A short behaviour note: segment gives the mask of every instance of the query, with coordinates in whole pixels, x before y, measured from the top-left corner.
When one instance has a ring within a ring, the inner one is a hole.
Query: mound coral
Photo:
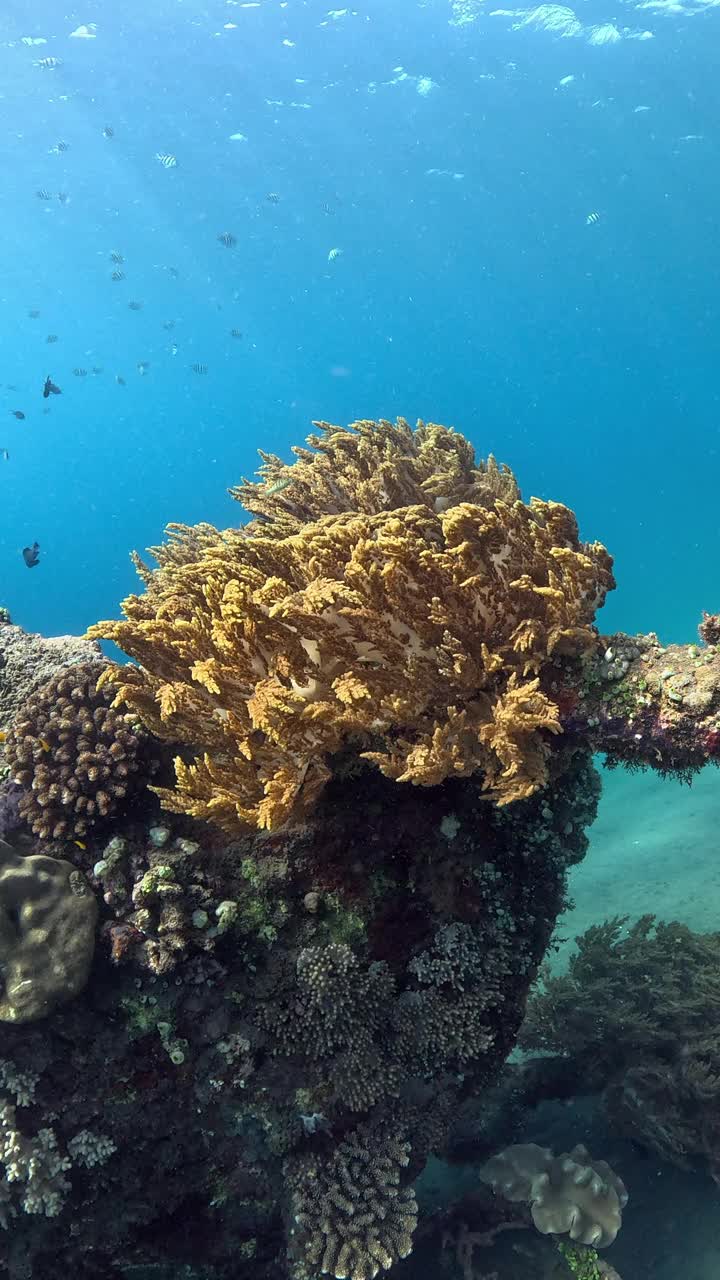
[[[106,667],[104,663],[78,664],[47,681],[24,703],[6,740],[6,756],[13,780],[23,788],[18,803],[19,811],[34,833],[44,839],[70,838],[83,835],[101,821],[108,818],[128,796],[134,786],[142,785],[154,766],[146,734],[137,728],[133,715],[112,708],[109,691],[98,688],[98,679]]]
[[[94,952],[97,903],[81,873],[68,862],[40,855],[24,857],[17,854],[4,842],[0,842],[0,1022],[24,1022],[44,1017],[60,1004],[76,995],[86,985]]]
[[[241,529],[171,526],[169,544],[155,550],[157,569],[135,560],[147,590],[124,601],[125,621],[99,623],[88,634],[113,640],[141,665],[113,668],[102,680],[117,686],[115,705],[128,708],[154,735],[190,748],[175,761],[176,787],[157,791],[165,808],[212,821],[231,833],[251,826],[273,829],[311,809],[333,772],[333,756],[348,751],[375,765],[390,779],[427,786],[481,772],[487,795],[501,805],[529,796],[546,781],[550,736],[560,731],[559,708],[540,685],[545,668],[594,649],[593,615],[613,584],[610,555],[598,544],[581,544],[573,513],[559,503],[520,500],[513,475],[492,460],[476,464],[470,443],[448,428],[420,423],[415,431],[402,422],[358,422],[346,430],[324,424],[291,466],[266,456],[262,484],[244,484],[233,493],[257,518]]]

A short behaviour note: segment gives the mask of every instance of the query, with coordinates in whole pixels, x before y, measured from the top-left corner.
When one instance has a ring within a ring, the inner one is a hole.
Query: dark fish
[[[114,128],[106,125],[102,130],[102,135],[107,139],[111,139],[114,135]]]
[[[236,328],[232,328],[230,331],[230,336],[235,339],[243,339],[243,333],[240,329]]]
[[[93,366],[91,370],[92,374],[96,376],[103,373],[103,367],[97,366]]]
[[[278,204],[280,200],[280,195],[275,192],[270,192],[265,196],[268,203],[274,204]]]
[[[22,554],[25,564],[29,568],[36,567],[39,562],[39,544],[36,540],[31,547],[28,546],[22,549]]]
[[[52,193],[46,189],[42,188],[36,191],[36,197],[41,200],[48,201],[52,199]]]
[[[116,375],[116,383],[121,386],[125,386],[126,382],[125,378],[121,375]]]
[[[72,371],[74,376],[79,377],[85,377],[87,374],[87,370],[83,367],[75,367]]]
[[[125,274],[122,270],[116,269],[111,274],[111,280],[115,282],[121,281],[125,279]]]
[[[206,375],[208,371],[208,366],[204,363],[194,363],[191,365],[191,369],[195,374],[202,375]]]
[[[170,331],[174,329],[175,325],[175,320],[169,320],[164,322],[163,323],[163,327],[166,331]]]
[[[54,385],[49,375],[45,381],[43,391],[43,398],[47,399],[51,395],[57,395],[61,394],[61,390],[55,383]]]
[[[4,449],[0,449],[0,456],[2,456],[2,459],[6,461],[9,460],[10,455],[8,449],[2,448]]]
[[[178,269],[173,266],[168,266],[167,270],[170,276],[174,279],[179,278],[179,273]]]
[[[231,248],[235,246],[237,242],[235,235],[228,231],[217,234],[217,239],[224,247]]]
[[[68,193],[61,191],[57,193],[57,198],[59,202],[63,205],[68,204],[70,199]]]
[[[113,250],[110,254],[110,258],[112,262],[119,265],[124,263],[124,257],[122,253],[118,251]]]
[[[150,366],[148,361],[139,361],[136,366],[137,371],[142,377],[146,374]]]
[[[55,344],[58,340],[58,336],[55,334],[49,334],[46,338],[46,343],[51,344]]]
[[[39,318],[40,314],[40,310],[36,309],[32,309],[27,312],[30,319],[35,319]]]
[[[20,410],[14,410],[10,411],[15,418],[19,420],[24,420],[26,416],[24,412]]]
[[[129,309],[136,312],[142,310],[143,303],[135,300],[131,300],[128,304]]]
[[[52,149],[52,153],[60,154],[66,152],[69,148],[69,144],[63,140],[59,140]]]

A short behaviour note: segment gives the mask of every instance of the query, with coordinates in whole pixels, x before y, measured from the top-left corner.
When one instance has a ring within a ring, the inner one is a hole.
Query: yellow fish
[[[87,847],[85,843],[77,839],[72,842],[82,850],[86,850]]]
[[[40,738],[39,742],[43,751],[48,752],[52,749],[51,748],[49,743],[45,738]]]
[[[6,742],[7,738],[7,733],[4,731],[0,731],[0,743]]]

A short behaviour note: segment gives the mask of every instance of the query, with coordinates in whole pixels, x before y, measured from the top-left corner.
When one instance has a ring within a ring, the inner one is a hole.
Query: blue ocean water
[[[495,11],[478,0],[370,3],[331,11],[320,1],[87,3],[65,15],[50,0],[6,6],[0,21],[2,217],[0,444],[10,455],[0,465],[0,596],[18,623],[45,632],[76,631],[109,614],[135,582],[127,551],[160,541],[166,521],[233,523],[241,514],[224,489],[255,469],[257,447],[288,455],[318,417],[341,423],[360,417],[421,417],[452,424],[514,468],[524,492],[565,501],[577,511],[585,538],[603,540],[616,557],[618,588],[599,619],[603,629],[658,630],[664,640],[691,638],[702,607],[716,608],[718,448],[718,84],[713,53],[718,19],[712,3],[583,4],[576,14],[559,6]],[[41,564],[28,572],[20,551],[37,539]],[[49,373],[63,393],[44,402],[41,391]]]

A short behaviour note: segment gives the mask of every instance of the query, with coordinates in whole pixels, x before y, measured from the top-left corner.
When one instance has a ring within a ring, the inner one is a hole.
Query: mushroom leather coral
[[[539,676],[547,663],[578,656],[596,644],[592,617],[613,584],[610,556],[600,544],[581,544],[573,512],[556,502],[520,501],[513,475],[493,461],[475,463],[470,443],[448,428],[420,423],[415,431],[402,422],[358,423],[345,430],[325,424],[292,466],[266,458],[263,485],[246,484],[234,493],[259,517],[241,529],[172,526],[170,543],[154,550],[157,569],[136,561],[147,590],[124,601],[125,620],[98,624],[88,634],[113,640],[141,665],[110,669],[103,678],[117,685],[116,705],[128,707],[157,736],[191,748],[175,761],[176,787],[157,790],[166,808],[215,822],[232,833],[249,825],[273,829],[311,809],[333,771],[332,754],[349,748],[396,780],[428,785],[480,771],[489,797],[502,805],[530,795],[546,781],[550,735],[560,732],[558,708],[540,687]]]

